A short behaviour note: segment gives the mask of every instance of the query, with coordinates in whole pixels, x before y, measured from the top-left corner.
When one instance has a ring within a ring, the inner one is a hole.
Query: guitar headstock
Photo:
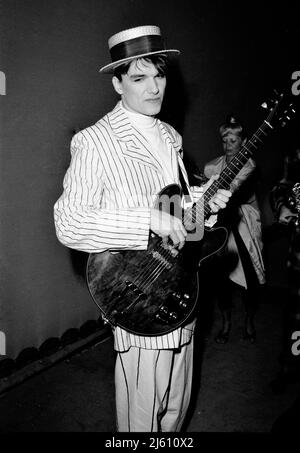
[[[296,108],[290,97],[284,93],[280,93],[275,89],[272,94],[261,106],[268,111],[268,115],[266,121],[271,124],[272,127],[279,125],[280,127],[284,127],[292,119],[296,112]]]

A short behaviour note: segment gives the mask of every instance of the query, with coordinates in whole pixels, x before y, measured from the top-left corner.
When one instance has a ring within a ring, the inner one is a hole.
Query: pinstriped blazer
[[[150,226],[150,210],[153,206],[157,195],[168,183],[160,161],[152,152],[142,134],[133,127],[125,111],[119,102],[114,109],[95,124],[77,133],[71,141],[71,162],[65,176],[63,184],[64,190],[54,207],[54,219],[58,240],[65,246],[90,253],[101,252],[108,250],[145,250],[148,245]],[[149,349],[165,349],[176,348],[190,340],[193,329],[193,324],[176,330],[168,334],[157,337],[136,336],[118,327],[114,328],[115,349],[119,351],[127,350],[131,345]],[[174,176],[174,183],[178,183],[178,164],[188,186],[188,179],[181,156],[182,142],[181,136],[169,125],[158,120],[159,126],[171,156],[171,163]]]

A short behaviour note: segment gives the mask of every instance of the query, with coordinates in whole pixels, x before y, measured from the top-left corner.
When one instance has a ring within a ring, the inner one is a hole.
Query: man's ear
[[[115,76],[113,76],[112,81],[113,86],[116,92],[120,95],[124,94],[123,93],[122,84],[119,79]]]

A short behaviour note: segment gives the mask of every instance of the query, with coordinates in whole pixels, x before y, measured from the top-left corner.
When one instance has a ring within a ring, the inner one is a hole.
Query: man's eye
[[[137,77],[139,78],[134,78],[134,82],[138,82],[142,80],[142,77]]]

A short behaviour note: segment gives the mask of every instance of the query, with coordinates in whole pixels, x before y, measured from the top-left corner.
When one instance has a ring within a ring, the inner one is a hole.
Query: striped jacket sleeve
[[[92,145],[83,132],[78,132],[71,141],[71,162],[64,179],[64,192],[54,206],[54,219],[57,237],[62,244],[68,247],[89,253],[123,249],[141,250],[146,249],[148,245],[150,221],[150,207],[139,207],[131,208],[113,205],[111,209],[106,199],[105,209],[102,202],[104,187],[104,165],[98,148]]]

